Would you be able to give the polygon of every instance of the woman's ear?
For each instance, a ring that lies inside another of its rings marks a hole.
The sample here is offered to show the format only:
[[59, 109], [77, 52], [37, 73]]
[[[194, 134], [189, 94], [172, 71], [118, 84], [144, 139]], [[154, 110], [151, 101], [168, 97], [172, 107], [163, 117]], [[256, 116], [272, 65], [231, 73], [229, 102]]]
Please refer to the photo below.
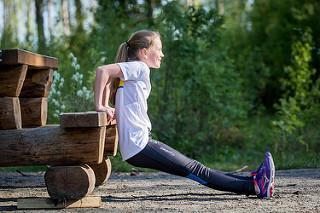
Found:
[[144, 50], [144, 58], [147, 59], [147, 55], [148, 49], [146, 48], [142, 49]]
[[143, 48], [139, 50], [138, 57], [140, 60], [147, 59], [147, 53], [148, 49], [147, 48]]

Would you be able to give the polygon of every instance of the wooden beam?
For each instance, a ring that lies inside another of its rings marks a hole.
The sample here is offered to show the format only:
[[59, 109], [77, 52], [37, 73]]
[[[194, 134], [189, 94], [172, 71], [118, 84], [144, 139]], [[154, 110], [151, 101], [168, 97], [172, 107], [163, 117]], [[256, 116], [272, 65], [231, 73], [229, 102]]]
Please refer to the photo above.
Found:
[[[19, 98], [15, 97], [1, 97], [0, 100], [0, 129], [19, 129], [22, 127], [21, 123], [21, 118], [20, 103]], [[4, 141], [0, 140], [1, 144]], [[2, 134], [1, 132], [0, 137], [0, 139]]]
[[76, 199], [80, 199], [92, 193], [94, 189], [96, 180], [94, 172], [87, 164], [79, 166], [59, 166], [49, 167], [44, 176], [47, 189], [48, 193], [52, 199], [63, 200]]
[[26, 76], [20, 95], [20, 97], [48, 97], [52, 82], [53, 76], [53, 70], [51, 69], [43, 69], [31, 70], [29, 69]]
[[88, 163], [97, 164], [102, 163], [104, 151], [105, 131], [105, 127], [87, 128], [76, 128], [64, 129], [57, 125], [43, 127], [18, 129], [12, 130], [1, 130], [0, 139], [0, 153], [6, 153], [0, 155], [0, 166], [4, 167], [9, 166], [45, 165], [75, 165], [83, 163]]
[[48, 103], [47, 98], [20, 98], [21, 113], [22, 125], [23, 128], [30, 127], [37, 127], [46, 125], [47, 117], [47, 113]]
[[105, 126], [109, 123], [105, 112], [100, 112], [90, 111], [88, 112], [80, 112], [64, 113], [60, 115], [60, 124], [62, 128], [66, 128], [83, 127], [94, 127]]
[[0, 66], [1, 64], [12, 65], [23, 64], [28, 65], [33, 68], [46, 69], [50, 68], [54, 69], [58, 68], [58, 62], [57, 58], [47, 56], [38, 54], [24, 50], [20, 49], [2, 49], [4, 50], [0, 50]]
[[19, 65], [15, 66], [0, 66], [0, 97], [8, 96], [9, 97], [18, 97], [20, 94], [26, 75], [28, 67], [27, 65]]
[[104, 156], [110, 156], [108, 155], [115, 156], [116, 156], [117, 152], [118, 144], [118, 137], [117, 126], [115, 125], [110, 125], [106, 127], [105, 147]]
[[49, 198], [18, 198], [17, 201], [17, 209], [53, 209], [74, 208], [97, 208], [101, 206], [101, 197], [94, 196], [94, 197], [89, 196], [78, 200], [69, 200], [57, 202]]

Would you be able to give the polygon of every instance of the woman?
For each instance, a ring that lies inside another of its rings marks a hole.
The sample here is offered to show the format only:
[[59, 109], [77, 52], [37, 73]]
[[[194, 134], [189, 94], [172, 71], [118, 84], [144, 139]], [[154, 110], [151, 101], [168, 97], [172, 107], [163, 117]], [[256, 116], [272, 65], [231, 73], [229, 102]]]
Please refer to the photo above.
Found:
[[[264, 161], [258, 169], [249, 177], [233, 175], [208, 168], [195, 160], [189, 158], [163, 143], [152, 139], [150, 134], [151, 128], [151, 123], [147, 114], [147, 99], [151, 91], [150, 76], [150, 68], [160, 68], [161, 60], [164, 56], [162, 49], [161, 39], [159, 33], [147, 30], [143, 30], [134, 33], [130, 36], [129, 40], [121, 44], [117, 53], [116, 64], [111, 64], [98, 67], [96, 71], [95, 92], [95, 101], [96, 111], [105, 111], [110, 119], [116, 117], [118, 126], [120, 150], [123, 160], [134, 166], [139, 167], [156, 169], [164, 172], [189, 178], [202, 184], [217, 190], [233, 192], [240, 194], [251, 195], [256, 195], [260, 198], [268, 198], [273, 197], [275, 168], [271, 154], [267, 151]], [[109, 96], [112, 100], [116, 90], [115, 105], [115, 109], [109, 106]], [[115, 79], [119, 79], [116, 87], [111, 87], [114, 85]]]

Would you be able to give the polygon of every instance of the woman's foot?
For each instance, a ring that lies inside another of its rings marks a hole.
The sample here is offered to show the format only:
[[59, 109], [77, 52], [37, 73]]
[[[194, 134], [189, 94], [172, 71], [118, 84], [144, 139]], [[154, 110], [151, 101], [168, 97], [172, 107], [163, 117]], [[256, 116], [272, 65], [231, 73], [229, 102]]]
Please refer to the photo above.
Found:
[[258, 171], [252, 172], [254, 186], [257, 197], [263, 199], [261, 198], [265, 198], [267, 199], [272, 197], [274, 193], [274, 189], [275, 185], [274, 186], [275, 170], [274, 162], [270, 152], [266, 152], [265, 155], [264, 161], [257, 170]]

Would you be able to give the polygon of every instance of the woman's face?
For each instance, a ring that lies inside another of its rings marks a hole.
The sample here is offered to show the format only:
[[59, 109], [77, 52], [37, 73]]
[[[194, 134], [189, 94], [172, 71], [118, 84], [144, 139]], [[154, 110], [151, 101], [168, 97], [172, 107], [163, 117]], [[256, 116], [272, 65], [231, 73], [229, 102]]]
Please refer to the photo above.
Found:
[[155, 37], [152, 44], [147, 50], [146, 48], [145, 56], [143, 61], [151, 68], [160, 68], [161, 63], [161, 59], [165, 56], [164, 55], [162, 51], [162, 43], [159, 37]]

